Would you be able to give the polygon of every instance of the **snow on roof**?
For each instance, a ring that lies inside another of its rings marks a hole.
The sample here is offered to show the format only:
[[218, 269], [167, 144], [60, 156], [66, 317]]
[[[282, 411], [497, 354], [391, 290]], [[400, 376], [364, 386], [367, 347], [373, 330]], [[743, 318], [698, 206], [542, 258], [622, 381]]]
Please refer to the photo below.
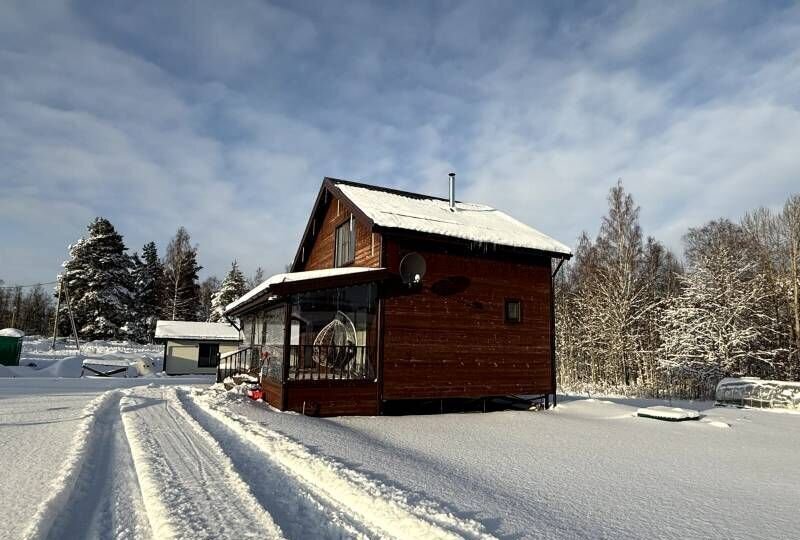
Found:
[[386, 190], [376, 187], [357, 185], [347, 182], [332, 180], [335, 186], [378, 226], [403, 229], [452, 237], [477, 242], [532, 249], [568, 255], [573, 254], [568, 246], [515, 219], [501, 211], [485, 205], [457, 201], [455, 211], [451, 210], [447, 200]]
[[272, 276], [236, 300], [226, 306], [225, 311], [228, 312], [256, 298], [268, 293], [270, 286], [280, 283], [295, 282], [350, 274], [354, 274], [386, 270], [383, 268], [374, 268], [351, 266], [350, 267], [336, 268], [277, 274]]
[[239, 341], [239, 331], [231, 325], [226, 323], [217, 323], [186, 321], [176, 321], [160, 320], [156, 322], [155, 338], [162, 339], [191, 339], [208, 340]]
[[7, 328], [0, 330], [0, 336], [5, 337], [14, 337], [19, 338], [24, 337], [24, 332], [20, 330], [13, 328]]

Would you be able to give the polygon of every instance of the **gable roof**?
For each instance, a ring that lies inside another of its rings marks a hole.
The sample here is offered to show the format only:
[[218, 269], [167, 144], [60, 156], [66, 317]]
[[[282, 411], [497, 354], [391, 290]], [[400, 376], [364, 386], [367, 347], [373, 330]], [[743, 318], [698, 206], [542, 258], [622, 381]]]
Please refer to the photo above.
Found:
[[484, 243], [536, 250], [563, 255], [571, 255], [570, 248], [558, 241], [490, 206], [474, 203], [456, 202], [454, 210], [450, 208], [449, 201], [445, 199], [338, 180], [331, 180], [332, 184], [351, 202], [369, 217], [373, 224], [379, 227], [406, 230], [455, 238], [480, 243]]
[[292, 270], [302, 267], [304, 250], [315, 235], [315, 224], [330, 199], [329, 193], [341, 201], [350, 212], [373, 231], [408, 231], [445, 239], [488, 244], [533, 252], [565, 259], [571, 258], [572, 252], [568, 246], [492, 207], [480, 204], [457, 201], [455, 211], [450, 210], [448, 199], [439, 197], [329, 177], [325, 177], [316, 199], [294, 259]]
[[226, 323], [217, 323], [186, 321], [180, 321], [158, 320], [156, 324], [155, 335], [155, 339], [221, 340], [219, 341], [240, 341], [239, 331], [231, 325]]

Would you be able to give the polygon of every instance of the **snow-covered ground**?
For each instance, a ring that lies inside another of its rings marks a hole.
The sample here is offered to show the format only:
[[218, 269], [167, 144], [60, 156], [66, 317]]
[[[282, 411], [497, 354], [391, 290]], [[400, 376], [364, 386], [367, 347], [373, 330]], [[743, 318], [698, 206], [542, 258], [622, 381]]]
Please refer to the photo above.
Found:
[[80, 377], [84, 360], [89, 360], [94, 365], [106, 365], [110, 367], [117, 367], [127, 364], [131, 365], [128, 376], [139, 376], [134, 366], [145, 364], [152, 367], [147, 370], [151, 376], [160, 377], [163, 359], [163, 345], [143, 345], [127, 342], [94, 341], [82, 343], [79, 351], [73, 342], [57, 341], [53, 350], [51, 338], [39, 336], [29, 336], [24, 338], [22, 355], [18, 366], [0, 366], [0, 377], [16, 377], [73, 378]]
[[701, 538], [800, 538], [800, 522], [795, 518], [800, 491], [800, 416], [769, 411], [714, 407], [710, 402], [675, 402], [678, 406], [702, 410], [700, 421], [677, 423], [636, 417], [636, 408], [660, 403], [648, 400], [605, 400], [570, 398], [547, 412], [507, 412], [396, 417], [316, 419], [271, 411], [254, 404], [207, 392], [202, 398], [298, 441], [309, 448], [371, 478], [379, 479], [428, 501], [436, 501], [456, 515], [478, 521], [494, 536], [512, 538]]
[[276, 411], [202, 380], [163, 378], [113, 379], [61, 379], [39, 377], [0, 379], [0, 538], [227, 538], [238, 537], [339, 538], [542, 538], [653, 537], [800, 538], [800, 523], [795, 517], [800, 491], [800, 415], [758, 410], [712, 407], [710, 403], [677, 402], [672, 405], [701, 411], [700, 421], [674, 423], [636, 417], [637, 408], [660, 404], [645, 400], [567, 398], [554, 410], [391, 417], [312, 418]]

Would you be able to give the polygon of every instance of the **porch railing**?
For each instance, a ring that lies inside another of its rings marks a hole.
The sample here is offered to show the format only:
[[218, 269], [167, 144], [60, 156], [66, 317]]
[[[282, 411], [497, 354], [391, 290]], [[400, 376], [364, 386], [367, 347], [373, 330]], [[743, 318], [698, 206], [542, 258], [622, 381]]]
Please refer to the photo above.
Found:
[[217, 368], [217, 382], [221, 382], [228, 377], [239, 374], [250, 374], [257, 377], [263, 363], [262, 359], [260, 346], [243, 347], [235, 351], [220, 355], [219, 362]]
[[[373, 380], [375, 376], [375, 348], [366, 346], [302, 345], [289, 345], [288, 369], [285, 380]], [[247, 374], [257, 377], [262, 375], [280, 384], [283, 380], [284, 345], [254, 345], [240, 348], [236, 351], [221, 355], [217, 370], [217, 383], [238, 374]]]
[[328, 345], [290, 345], [289, 350], [289, 362], [287, 380], [370, 380], [375, 378], [374, 359], [374, 347], [347, 345], [342, 346]]

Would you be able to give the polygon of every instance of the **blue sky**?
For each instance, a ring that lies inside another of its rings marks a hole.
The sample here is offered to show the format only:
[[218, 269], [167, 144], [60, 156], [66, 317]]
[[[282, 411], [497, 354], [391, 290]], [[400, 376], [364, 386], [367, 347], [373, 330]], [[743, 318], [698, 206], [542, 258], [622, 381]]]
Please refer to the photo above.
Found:
[[222, 275], [234, 257], [248, 273], [261, 264], [268, 272], [281, 271], [291, 259], [321, 179], [327, 175], [445, 195], [449, 170], [458, 172], [458, 198], [491, 204], [572, 246], [581, 229], [596, 234], [608, 189], [619, 177], [641, 205], [643, 229], [678, 250], [685, 229], [720, 216], [735, 218], [755, 206], [778, 207], [800, 184], [800, 5], [780, 2], [332, 2], [189, 1], [159, 2], [10, 2], [0, 7], [0, 280], [21, 283], [52, 280], [72, 243], [96, 214], [112, 219], [132, 251], [155, 239], [161, 252], [178, 226], [185, 225], [198, 245], [204, 275]]

